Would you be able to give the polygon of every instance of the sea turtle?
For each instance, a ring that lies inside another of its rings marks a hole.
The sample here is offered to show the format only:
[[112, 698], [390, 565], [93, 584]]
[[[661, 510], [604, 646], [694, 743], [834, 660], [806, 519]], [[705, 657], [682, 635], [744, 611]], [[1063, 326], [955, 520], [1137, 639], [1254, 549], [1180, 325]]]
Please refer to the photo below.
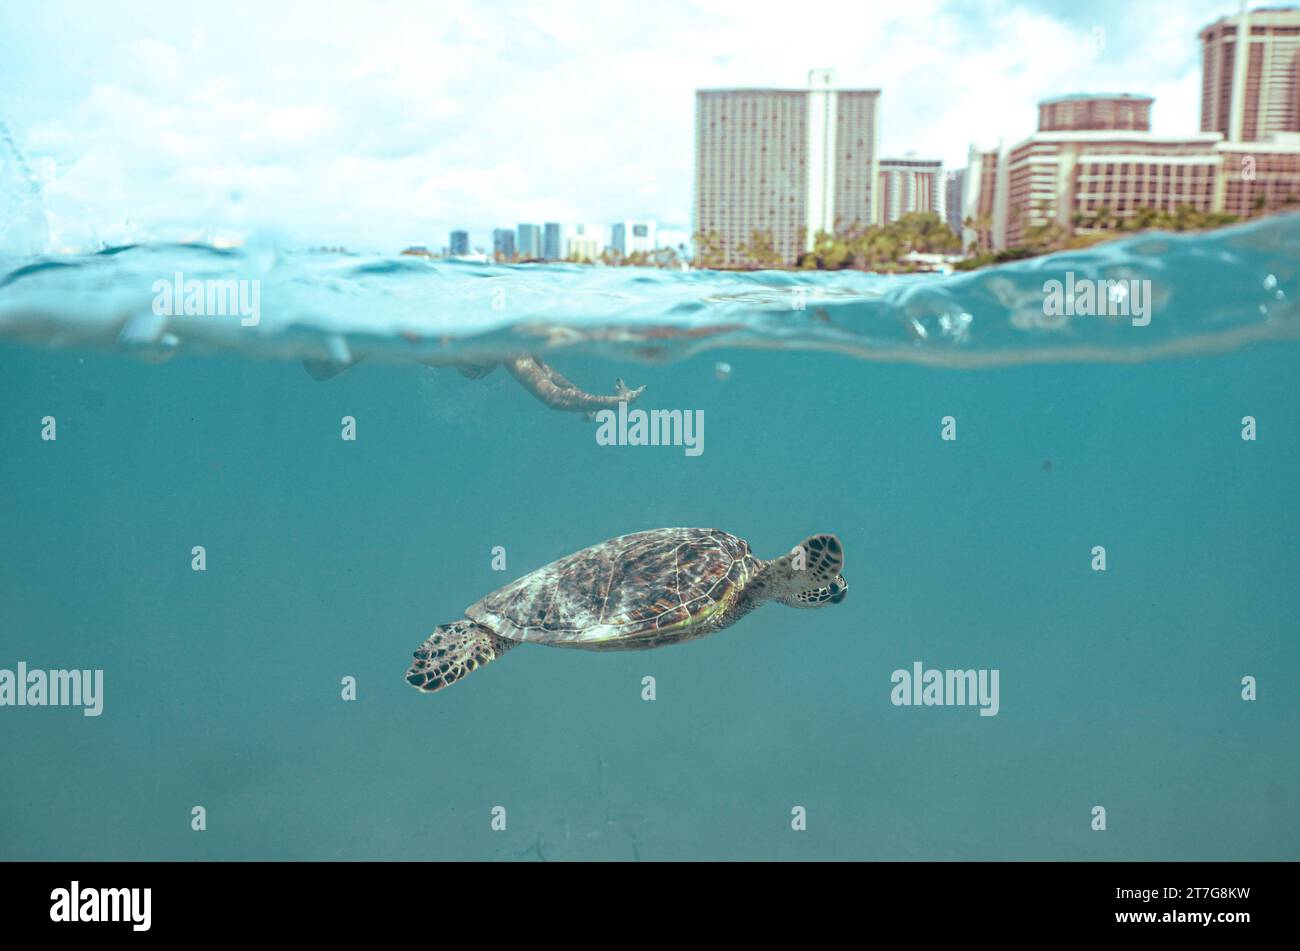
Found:
[[[621, 403], [634, 403], [645, 387], [629, 388], [620, 377], [616, 382], [613, 395], [596, 395], [584, 391], [536, 356], [523, 355], [504, 358], [497, 362], [477, 363], [431, 359], [420, 360], [427, 366], [438, 367], [453, 365], [467, 378], [478, 379], [487, 375], [503, 363], [519, 383], [539, 400], [552, 409], [590, 413], [600, 408], [615, 408]], [[361, 360], [361, 356], [345, 360], [325, 359], [309, 359], [303, 361], [303, 367], [313, 378], [321, 381], [330, 379]]]
[[406, 680], [421, 691], [433, 692], [448, 686], [522, 642], [591, 650], [640, 650], [694, 639], [727, 627], [764, 602], [774, 599], [795, 608], [818, 608], [843, 601], [848, 587], [841, 573], [844, 549], [835, 534], [811, 535], [787, 554], [768, 562], [755, 557], [744, 540], [717, 529], [664, 528], [621, 536], [572, 554], [528, 574], [468, 607], [465, 618], [437, 627], [415, 653]]

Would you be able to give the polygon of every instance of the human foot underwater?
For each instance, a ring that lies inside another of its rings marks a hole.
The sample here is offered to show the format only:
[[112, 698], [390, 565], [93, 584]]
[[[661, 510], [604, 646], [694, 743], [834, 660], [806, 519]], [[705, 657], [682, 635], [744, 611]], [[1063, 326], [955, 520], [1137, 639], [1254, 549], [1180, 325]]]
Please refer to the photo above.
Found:
[[[621, 378], [616, 381], [614, 395], [596, 395], [583, 390], [536, 356], [525, 355], [482, 364], [457, 361], [420, 360], [424, 365], [437, 368], [454, 365], [466, 378], [479, 379], [486, 376], [499, 366], [504, 365], [521, 385], [536, 398], [551, 409], [589, 413], [602, 408], [615, 408], [621, 403], [633, 403], [646, 387], [628, 388]], [[325, 359], [303, 360], [303, 367], [315, 380], [328, 380], [359, 361], [360, 357], [347, 362]]]
[[844, 560], [842, 544], [834, 534], [811, 535], [789, 553], [768, 562], [753, 556], [745, 540], [717, 529], [665, 528], [621, 536], [572, 554], [534, 571], [469, 606], [463, 618], [438, 627], [415, 652], [406, 680], [423, 692], [437, 692], [524, 642], [589, 650], [642, 650], [695, 639], [727, 627], [771, 599], [794, 608], [813, 609], [841, 603], [848, 587], [841, 573]]

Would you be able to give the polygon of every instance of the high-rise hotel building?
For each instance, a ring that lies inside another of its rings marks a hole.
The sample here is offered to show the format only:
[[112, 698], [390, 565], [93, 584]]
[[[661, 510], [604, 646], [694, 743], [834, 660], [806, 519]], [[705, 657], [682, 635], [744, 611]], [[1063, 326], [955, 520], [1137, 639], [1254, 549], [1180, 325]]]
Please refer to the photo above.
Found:
[[[1200, 30], [1203, 58], [1201, 130], [1218, 132], [1227, 140], [1215, 147], [1222, 159], [1219, 204], [1223, 211], [1241, 217], [1282, 207], [1300, 209], [1300, 7], [1256, 9], [1220, 19]], [[1248, 37], [1249, 52], [1242, 53], [1242, 37]]]
[[[1274, 133], [1300, 132], [1300, 8], [1264, 8], [1218, 19], [1200, 31], [1202, 45], [1202, 81], [1201, 130], [1219, 132], [1230, 142], [1259, 142]], [[1242, 53], [1242, 37], [1249, 37], [1249, 52]]]
[[879, 166], [875, 225], [892, 224], [905, 214], [920, 213], [937, 213], [943, 218], [946, 214], [946, 181], [940, 160], [922, 159], [910, 155], [897, 159], [880, 159]]
[[977, 247], [983, 249], [999, 248], [1004, 246], [999, 240], [1005, 229], [1002, 212], [1003, 203], [998, 200], [1005, 191], [1004, 168], [999, 149], [984, 150], [971, 146], [965, 171], [962, 210], [962, 236], [963, 248]]
[[722, 89], [697, 91], [694, 231], [715, 247], [719, 264], [743, 263], [743, 250], [756, 232], [769, 238], [779, 259], [791, 264], [800, 253], [811, 248], [817, 233], [875, 221], [879, 90], [837, 89], [833, 70], [813, 70], [806, 89]]

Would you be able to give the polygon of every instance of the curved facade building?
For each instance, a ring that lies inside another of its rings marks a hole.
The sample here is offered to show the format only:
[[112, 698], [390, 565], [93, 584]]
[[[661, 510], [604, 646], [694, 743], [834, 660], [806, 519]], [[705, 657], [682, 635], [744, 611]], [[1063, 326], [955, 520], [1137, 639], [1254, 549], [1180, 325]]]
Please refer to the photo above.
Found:
[[1038, 128], [1040, 132], [1095, 131], [1109, 130], [1150, 132], [1150, 112], [1153, 101], [1151, 97], [1126, 94], [1076, 94], [1045, 100], [1039, 103], [1039, 119]]

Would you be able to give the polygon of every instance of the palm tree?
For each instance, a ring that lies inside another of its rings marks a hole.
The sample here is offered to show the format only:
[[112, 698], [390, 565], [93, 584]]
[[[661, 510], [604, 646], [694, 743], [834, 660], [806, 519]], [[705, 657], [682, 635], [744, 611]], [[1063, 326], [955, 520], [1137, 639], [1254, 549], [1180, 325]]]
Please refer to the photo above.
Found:
[[758, 269], [774, 267], [783, 263], [782, 258], [776, 250], [771, 232], [761, 232], [755, 229], [751, 234], [749, 241], [738, 249], [740, 257], [752, 268]]
[[696, 260], [699, 266], [705, 268], [713, 268], [720, 267], [724, 264], [725, 256], [723, 252], [721, 237], [717, 231], [699, 232], [694, 235], [696, 250]]

